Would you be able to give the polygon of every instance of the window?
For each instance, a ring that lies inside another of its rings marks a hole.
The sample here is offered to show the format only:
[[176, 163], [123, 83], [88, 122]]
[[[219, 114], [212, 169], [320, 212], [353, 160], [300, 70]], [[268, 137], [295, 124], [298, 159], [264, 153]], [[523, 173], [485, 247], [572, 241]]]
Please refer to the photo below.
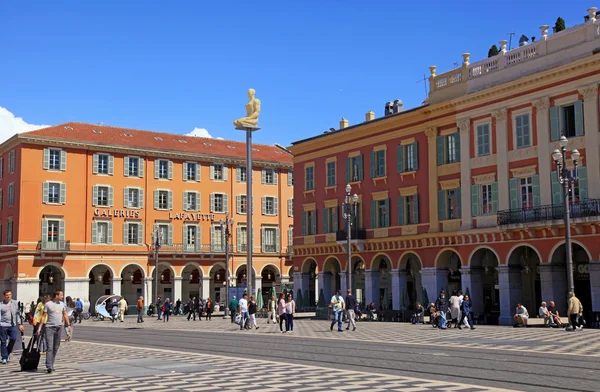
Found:
[[355, 156], [346, 158], [346, 182], [355, 182], [362, 181], [364, 173], [363, 172], [363, 158], [361, 154]]
[[292, 186], [294, 185], [294, 181], [293, 170], [289, 170], [288, 173], [288, 186]]
[[327, 234], [328, 233], [333, 233], [337, 232], [338, 228], [338, 207], [336, 206], [334, 207], [328, 207], [324, 208], [323, 213], [323, 232]]
[[476, 184], [471, 186], [471, 206], [472, 216], [488, 215], [497, 213], [498, 207], [498, 182], [493, 182], [488, 184]]
[[96, 221], [92, 223], [92, 244], [112, 244], [112, 222]]
[[159, 159], [160, 160], [155, 160], [155, 178], [158, 179], [172, 179], [173, 175], [173, 164], [171, 161]]
[[[288, 200], [288, 217], [293, 217], [293, 198], [289, 199]], [[1, 192], [0, 191], [0, 196], [1, 196]], [[0, 198], [1, 200], [1, 197]]]
[[[3, 190], [4, 189], [0, 188], [0, 211], [3, 207]], [[1, 240], [1, 234], [0, 236], [0, 242]], [[0, 224], [1, 226], [1, 221]]]
[[529, 114], [524, 114], [515, 117], [516, 135], [516, 147], [517, 149], [529, 147], [531, 146], [530, 123], [530, 118]]
[[[588, 199], [588, 191], [587, 168], [586, 166], [578, 167], [578, 179], [573, 186], [569, 187], [569, 202], [576, 204]], [[551, 176], [552, 204], [563, 204], [563, 185], [559, 183], [557, 171], [552, 171]], [[570, 170], [568, 175], [572, 177], [574, 174], [572, 170]], [[534, 191], [535, 193], [535, 186]]]
[[398, 225], [413, 225], [419, 223], [419, 218], [418, 195], [416, 194], [412, 195], [406, 196], [399, 196], [398, 201]]
[[314, 190], [314, 166], [310, 166], [305, 168], [305, 190], [308, 191]]
[[277, 184], [278, 182], [278, 174], [276, 169], [264, 168], [262, 170], [262, 183], [265, 184]]
[[390, 215], [389, 200], [388, 198], [380, 200], [371, 200], [371, 228], [381, 228], [390, 226], [389, 213]]
[[277, 252], [280, 250], [279, 243], [279, 229], [275, 227], [262, 227], [262, 251], [265, 253]]
[[[43, 203], [50, 204], [65, 204], [66, 200], [66, 184], [53, 182], [44, 182], [43, 185]], [[10, 193], [10, 186], [9, 191]]]
[[222, 181], [226, 181], [227, 179], [227, 169], [224, 165], [220, 164], [212, 164], [210, 168], [210, 178], [211, 180]]
[[184, 243], [186, 250], [196, 250], [196, 246], [200, 246], [198, 239], [198, 227], [195, 225], [184, 225]]
[[138, 188], [132, 188], [126, 187], [124, 190], [124, 208], [143, 208], [143, 190]]
[[[13, 173], [15, 171], [16, 167], [16, 152], [17, 151], [13, 150], [9, 152], [9, 173]], [[60, 170], [61, 165], [60, 167], [61, 162], [60, 157], [59, 155], [59, 163], [58, 170]]]
[[482, 124], [477, 126], [476, 130], [477, 132], [477, 156], [483, 156], [490, 155], [490, 124]]
[[96, 174], [112, 175], [114, 171], [114, 157], [107, 154], [93, 154], [93, 173]]
[[196, 163], [192, 162], [184, 162], [183, 165], [183, 179], [186, 181], [196, 181], [196, 182], [200, 181], [200, 165]]
[[568, 138], [576, 136], [575, 123], [575, 109], [574, 105], [570, 105], [566, 106], [562, 106], [560, 111], [561, 121], [562, 134]]
[[[511, 178], [509, 181], [510, 197], [510, 208], [514, 210], [530, 209], [540, 205], [540, 196], [539, 175], [536, 174], [529, 177], [515, 178]], [[553, 194], [555, 190], [555, 187], [553, 183], [552, 190]]]
[[160, 241], [162, 245], [170, 245], [172, 244], [172, 240], [173, 232], [172, 225], [168, 224], [156, 224], [154, 230], [158, 230], [159, 236]]
[[[65, 226], [63, 220], [42, 220], [42, 249], [47, 249], [54, 250], [65, 249], [65, 242], [64, 238], [65, 236]], [[11, 224], [10, 233], [10, 240], [12, 243], [12, 222], [8, 222]], [[7, 231], [7, 241], [8, 239], [8, 233]]]
[[481, 215], [488, 215], [494, 213], [493, 209], [492, 194], [492, 184], [487, 184], [485, 185], [480, 185], [480, 192], [481, 198], [480, 196]]
[[0, 156], [0, 178], [3, 178], [4, 174], [4, 157], [2, 156]]
[[6, 244], [9, 245], [13, 243], [13, 221], [9, 221], [7, 222], [6, 233]]
[[141, 224], [135, 223], [125, 223], [125, 233], [124, 244], [133, 244], [137, 245], [142, 243], [142, 229]]
[[236, 181], [239, 182], [245, 183], [247, 180], [247, 167], [243, 166], [238, 166], [236, 169]]
[[326, 174], [327, 176], [327, 185], [328, 187], [335, 186], [336, 184], [336, 162], [334, 161], [330, 161], [332, 162], [327, 162]]
[[93, 206], [113, 206], [113, 191], [112, 187], [106, 186], [93, 186]]
[[453, 163], [460, 162], [460, 136], [458, 132], [447, 135], [437, 136], [437, 162], [438, 166], [440, 165]]
[[385, 166], [385, 150], [379, 150], [377, 151], [371, 152], [371, 178], [385, 177], [386, 173]]
[[519, 179], [519, 199], [521, 203], [521, 208], [525, 209], [529, 209], [533, 207], [533, 185], [531, 177], [527, 177]]
[[169, 209], [169, 198], [170, 192], [165, 190], [159, 190], [158, 193], [158, 202], [157, 209], [162, 209], [164, 210]]
[[214, 225], [212, 226], [211, 227], [211, 251], [214, 252], [223, 252], [225, 251], [223, 230], [221, 226], [219, 225]]
[[584, 123], [583, 102], [579, 100], [567, 105], [550, 107], [550, 115], [551, 137], [552, 141], [559, 140], [562, 135], [568, 138], [582, 136], [584, 135]]
[[58, 242], [59, 240], [59, 221], [53, 220], [52, 220], [47, 221], [46, 241], [49, 242]]
[[293, 226], [290, 226], [288, 229], [288, 252], [290, 252], [293, 245]]
[[245, 226], [238, 226], [237, 231], [237, 251], [240, 252], [247, 252], [247, 227]]
[[316, 210], [309, 210], [302, 213], [302, 236], [311, 235], [317, 235], [317, 221]]
[[448, 220], [457, 219], [461, 218], [461, 189], [459, 188], [454, 189], [442, 190], [438, 191], [438, 217], [440, 221], [444, 220]]
[[14, 183], [10, 183], [8, 186], [8, 196], [7, 205], [10, 206], [14, 205]]
[[134, 177], [143, 177], [142, 170], [141, 159], [136, 157], [125, 157], [125, 176]]
[[228, 196], [227, 194], [217, 193], [211, 193], [210, 198], [211, 212], [221, 213], [225, 213], [228, 212]]
[[418, 170], [418, 147], [417, 142], [413, 142], [413, 143], [405, 145], [401, 145], [397, 146], [396, 152], [397, 156], [397, 171], [398, 173], [415, 171]]
[[262, 197], [262, 214], [265, 215], [278, 215], [278, 198], [276, 197], [264, 196], [266, 197]]
[[240, 214], [246, 214], [247, 212], [247, 196], [245, 195], [237, 195], [236, 199], [237, 209], [237, 213]]
[[[55, 170], [61, 170], [61, 166], [63, 159], [63, 155], [66, 159], [66, 154], [63, 150], [57, 149], [52, 149], [46, 148], [48, 149], [44, 149], [44, 169]], [[14, 168], [11, 163], [12, 159], [10, 154], [14, 154], [14, 150], [9, 153], [9, 172], [13, 172]]]
[[187, 192], [183, 192], [183, 209], [186, 211], [200, 211], [200, 193], [195, 191], [185, 191]]

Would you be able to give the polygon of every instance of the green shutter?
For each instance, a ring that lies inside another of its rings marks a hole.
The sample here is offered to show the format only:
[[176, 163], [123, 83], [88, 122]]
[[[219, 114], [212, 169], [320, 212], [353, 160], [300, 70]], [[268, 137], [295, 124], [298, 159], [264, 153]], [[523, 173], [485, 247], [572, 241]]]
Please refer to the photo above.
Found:
[[397, 173], [402, 173], [403, 171], [403, 147], [402, 145], [398, 145], [396, 149], [397, 169]]
[[200, 192], [196, 192], [195, 195], [196, 207], [196, 211], [201, 211], [201, 209], [200, 204], [201, 206]]
[[579, 197], [580, 201], [582, 201], [588, 199], [588, 188], [587, 171], [587, 167], [582, 167], [578, 168], [578, 177]]
[[139, 178], [143, 178], [145, 169], [144, 170], [145, 165], [144, 160], [143, 158], [135, 158], [138, 159], [138, 176]]
[[560, 139], [561, 134], [559, 118], [559, 107], [554, 106], [549, 108], [550, 119], [551, 137], [551, 141], [556, 141]]
[[438, 193], [438, 219], [441, 221], [446, 220], [446, 194], [445, 190], [439, 190]]
[[129, 223], [124, 223], [123, 226], [123, 244], [128, 244], [128, 227]]
[[386, 199], [385, 200], [385, 208], [386, 212], [385, 217], [384, 227], [389, 227], [390, 225], [391, 208], [390, 204], [390, 199], [388, 198]]
[[59, 235], [58, 240], [59, 238], [59, 243], [64, 244], [65, 238], [65, 222], [64, 220], [60, 220], [59, 223]]
[[274, 185], [278, 185], [278, 169], [273, 169], [273, 183]]
[[210, 180], [214, 180], [214, 164], [210, 164], [209, 169], [209, 176]]
[[332, 225], [331, 232], [335, 233], [338, 229], [338, 206], [336, 206], [332, 208]]
[[456, 207], [457, 213], [455, 218], [461, 218], [462, 216], [462, 205], [461, 201], [462, 197], [461, 192], [461, 188], [456, 188], [455, 191], [456, 202], [457, 208]]
[[65, 172], [66, 168], [67, 153], [65, 150], [61, 150], [60, 157], [60, 170]]
[[211, 193], [209, 199], [210, 206], [209, 210], [211, 213], [215, 212], [214, 205], [215, 205], [214, 200], [214, 193]]
[[223, 205], [224, 209], [223, 211], [224, 213], [228, 213], [229, 211], [229, 207], [228, 196], [230, 195], [226, 194], [223, 194]]
[[518, 188], [517, 190], [518, 179], [516, 178], [512, 178], [509, 180], [510, 200], [510, 208], [513, 209], [518, 209], [519, 207]]
[[346, 183], [350, 183], [351, 181], [351, 158], [347, 157], [349, 158], [346, 158]]
[[198, 183], [201, 179], [201, 172], [200, 174], [201, 169], [201, 165], [196, 163], [194, 164], [196, 168], [195, 173], [195, 181], [198, 181]]
[[93, 174], [97, 174], [98, 172], [98, 168], [99, 154], [93, 154], [93, 165], [92, 172]]
[[318, 222], [317, 214], [317, 210], [316, 208], [313, 212], [314, 218], [312, 222], [312, 234], [315, 235], [317, 234], [317, 220]]
[[533, 205], [535, 207], [539, 207], [540, 205], [540, 192], [539, 175], [535, 175], [531, 176], [532, 180]]
[[479, 193], [479, 186], [477, 185], [472, 185], [471, 188], [471, 198], [472, 212], [472, 216], [475, 217], [479, 215], [479, 197], [478, 199]]
[[168, 209], [171, 210], [173, 209], [173, 193], [170, 189], [168, 192]]
[[112, 222], [108, 222], [107, 243], [108, 244], [112, 244], [113, 242], [113, 224]]
[[238, 165], [236, 168], [236, 182], [241, 182], [241, 169]]
[[417, 142], [414, 142], [411, 144], [412, 148], [413, 158], [412, 167], [414, 171], [418, 170], [418, 144]]
[[437, 136], [437, 165], [439, 166], [444, 164], [444, 136]]
[[138, 195], [139, 199], [138, 208], [144, 208], [145, 200], [144, 193], [144, 189], [140, 188], [138, 188]]
[[362, 181], [364, 178], [364, 174], [363, 155], [361, 154], [356, 157], [356, 158], [358, 169], [358, 177], [359, 181]]
[[373, 200], [371, 201], [371, 205], [370, 218], [371, 228], [376, 228], [377, 226], [377, 214], [376, 216], [377, 210], [377, 201]]
[[173, 163], [172, 161], [168, 161], [168, 178], [169, 180], [173, 179]]
[[173, 226], [174, 225], [170, 224], [168, 226], [168, 239], [167, 241], [168, 245], [172, 245], [173, 243]]
[[124, 176], [127, 177], [129, 176], [129, 157], [124, 157]]
[[[48, 233], [48, 221], [44, 219], [43, 221], [42, 219], [42, 231], [41, 235], [42, 241], [42, 247], [45, 248], [47, 243]], [[7, 236], [8, 234], [8, 224], [7, 226]]]
[[329, 233], [328, 226], [328, 208], [323, 208], [323, 233]]
[[306, 236], [306, 211], [303, 211], [301, 215], [301, 234], [302, 236]]
[[215, 238], [216, 238], [215, 234], [215, 230], [214, 225], [211, 225], [210, 228], [210, 235], [211, 241], [210, 239], [211, 252], [215, 252], [216, 245], [216, 241]]
[[575, 125], [575, 128], [576, 136], [583, 136], [584, 134], [584, 123], [583, 102], [580, 100], [574, 102]]
[[413, 216], [413, 220], [415, 224], [418, 224], [420, 222], [419, 219], [419, 198], [418, 194], [415, 194], [414, 197]]
[[114, 188], [111, 186], [109, 186], [108, 189], [108, 206], [110, 207], [114, 206]]
[[144, 226], [141, 224], [137, 224], [138, 228], [138, 230], [137, 235], [138, 233], [137, 244], [139, 245], [143, 245], [144, 243]]
[[154, 209], [158, 209], [159, 207], [159, 192], [158, 190], [154, 190]]
[[552, 171], [551, 174], [551, 182], [552, 204], [555, 205], [560, 205], [562, 202], [562, 184], [559, 183], [558, 178], [558, 172], [556, 171]]
[[397, 212], [398, 220], [398, 225], [400, 226], [405, 224], [404, 211], [405, 197], [403, 196], [398, 196], [397, 202], [398, 214]]
[[461, 162], [461, 153], [460, 134], [457, 132], [452, 135], [452, 136], [454, 139], [456, 148], [455, 149], [455, 162]]
[[98, 226], [97, 222], [92, 222], [92, 234], [91, 242], [92, 244], [96, 244], [97, 242], [97, 236]]
[[61, 183], [60, 186], [60, 204], [66, 204], [66, 183]]
[[49, 168], [49, 162], [50, 150], [47, 148], [46, 147], [43, 151], [43, 169], [48, 170]]
[[188, 211], [189, 206], [188, 205], [188, 201], [187, 196], [188, 192], [185, 191], [181, 194], [183, 194], [183, 201], [182, 206], [183, 204], [183, 209], [184, 211]]
[[370, 177], [375, 179], [376, 175], [377, 164], [376, 159], [376, 154], [375, 152], [371, 152], [370, 155]]
[[281, 244], [280, 233], [280, 229], [278, 226], [275, 230], [275, 240], [276, 252], [280, 252], [281, 250]]
[[160, 161], [159, 159], [155, 159], [154, 164], [154, 178], [157, 179], [159, 178], [160, 172]]
[[98, 195], [98, 186], [93, 186], [92, 199], [92, 206], [96, 206], [97, 205]]
[[494, 181], [491, 185], [492, 197], [492, 213], [497, 213], [498, 211], [498, 183]]

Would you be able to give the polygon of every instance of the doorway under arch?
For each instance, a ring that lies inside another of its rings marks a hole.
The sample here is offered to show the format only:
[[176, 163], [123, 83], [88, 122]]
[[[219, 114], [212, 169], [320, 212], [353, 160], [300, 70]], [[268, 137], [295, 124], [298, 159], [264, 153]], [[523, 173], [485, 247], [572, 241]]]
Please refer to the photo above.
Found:
[[65, 297], [69, 294], [64, 292], [64, 282], [65, 274], [62, 268], [54, 265], [46, 265], [41, 271], [39, 275], [40, 282], [39, 283], [39, 296], [41, 297], [46, 294], [52, 296], [55, 290], [62, 290]]

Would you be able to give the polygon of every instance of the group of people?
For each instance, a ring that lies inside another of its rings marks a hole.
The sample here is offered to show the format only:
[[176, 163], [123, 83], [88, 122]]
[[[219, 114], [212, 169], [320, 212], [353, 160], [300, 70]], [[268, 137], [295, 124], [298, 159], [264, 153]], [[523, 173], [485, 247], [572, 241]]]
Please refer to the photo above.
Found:
[[198, 315], [198, 320], [200, 321], [204, 315], [206, 321], [213, 319], [212, 318], [212, 314], [214, 311], [214, 305], [212, 299], [208, 297], [205, 301], [201, 298], [191, 297], [188, 301], [184, 306], [183, 313], [188, 315], [188, 321], [193, 318], [194, 322], [196, 319], [196, 315]]
[[[568, 306], [567, 315], [570, 326], [565, 326], [555, 305], [555, 301], [550, 301], [548, 305], [544, 300], [538, 310], [538, 317], [543, 318], [544, 320], [544, 325], [548, 327], [566, 327], [566, 330], [571, 331], [581, 331], [585, 322], [583, 319], [583, 307], [580, 301], [572, 291], [568, 295]], [[529, 316], [527, 309], [520, 303], [518, 303], [516, 309], [515, 315], [513, 317], [515, 327], [527, 327]]]
[[106, 308], [107, 312], [111, 315], [111, 320], [113, 323], [117, 321], [124, 322], [124, 317], [128, 306], [127, 302], [124, 297], [121, 296], [119, 299], [115, 298], [109, 303], [108, 301], [106, 304]]
[[[269, 300], [267, 304], [267, 323], [273, 322], [273, 324], [279, 323], [280, 333], [293, 333], [294, 325], [294, 316], [296, 312], [296, 305], [291, 294], [280, 293], [278, 301], [274, 295]], [[253, 328], [259, 329], [256, 317], [259, 309], [256, 300], [255, 296], [251, 296], [248, 301], [248, 294], [244, 293], [242, 298], [238, 301], [234, 295], [228, 305], [231, 315], [231, 322], [239, 324], [241, 330], [248, 330]]]
[[[443, 289], [439, 295], [435, 303], [431, 303], [429, 307], [431, 324], [434, 328], [445, 329], [454, 327], [462, 330], [462, 324], [469, 329], [475, 329], [471, 313], [472, 302], [468, 295], [463, 295], [462, 290], [453, 291], [451, 296], [448, 300]], [[414, 323], [420, 322], [424, 312], [421, 305], [417, 303], [417, 309], [421, 308], [421, 312], [413, 314]]]

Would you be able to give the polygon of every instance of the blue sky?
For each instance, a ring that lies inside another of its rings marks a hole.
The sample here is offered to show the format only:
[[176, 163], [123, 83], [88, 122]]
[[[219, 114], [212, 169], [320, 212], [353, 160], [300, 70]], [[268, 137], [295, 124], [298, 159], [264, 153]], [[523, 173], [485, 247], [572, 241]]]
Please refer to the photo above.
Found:
[[472, 62], [485, 57], [490, 46], [507, 37], [507, 32], [514, 31], [513, 48], [522, 34], [539, 38], [539, 25], [553, 25], [558, 16], [563, 16], [568, 26], [581, 23], [588, 7], [600, 5], [591, 0], [503, 1], [482, 0], [430, 1], [329, 0], [263, 1], [31, 1], [1, 0], [0, 5], [0, 107], [31, 124], [54, 124], [76, 121], [186, 134], [196, 128], [206, 128], [213, 137], [243, 140], [242, 133], [233, 129], [232, 121], [243, 115], [247, 88], [254, 87], [263, 106], [255, 142], [287, 145], [293, 141], [319, 134], [337, 125], [343, 115], [352, 124], [364, 121], [364, 114], [371, 109], [381, 117], [386, 100], [402, 99], [406, 108], [420, 105], [425, 97], [424, 84], [416, 82], [436, 64], [440, 73], [453, 68], [453, 63], [462, 61], [462, 52], [470, 52]]

